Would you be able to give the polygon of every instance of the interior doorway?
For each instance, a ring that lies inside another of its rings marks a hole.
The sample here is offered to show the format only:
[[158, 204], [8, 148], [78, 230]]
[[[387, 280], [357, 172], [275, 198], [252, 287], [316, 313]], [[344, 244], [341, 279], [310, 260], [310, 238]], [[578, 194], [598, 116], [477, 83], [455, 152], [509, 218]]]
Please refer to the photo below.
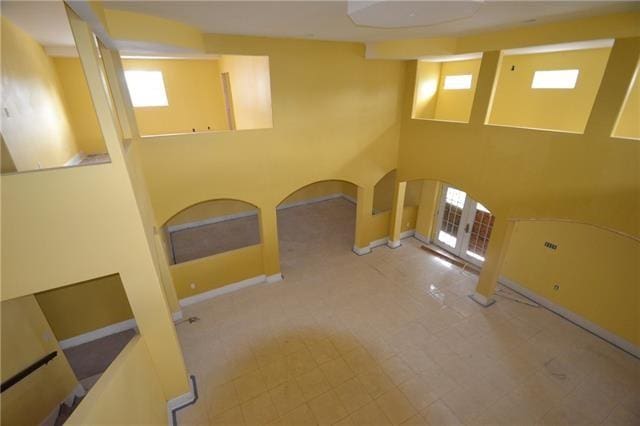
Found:
[[437, 217], [437, 225], [435, 237], [435, 244], [455, 255], [479, 266], [483, 264], [495, 218], [487, 208], [477, 201], [468, 196], [465, 192], [448, 185], [444, 185], [441, 195]]

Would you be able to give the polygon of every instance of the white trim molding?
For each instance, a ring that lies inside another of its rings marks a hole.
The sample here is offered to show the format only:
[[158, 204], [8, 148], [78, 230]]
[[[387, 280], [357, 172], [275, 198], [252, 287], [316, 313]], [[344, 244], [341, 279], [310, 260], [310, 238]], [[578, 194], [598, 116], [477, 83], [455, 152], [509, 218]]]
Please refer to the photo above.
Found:
[[196, 401], [197, 397], [197, 391], [195, 382], [195, 378], [193, 375], [189, 375], [190, 390], [184, 394], [177, 397], [171, 399], [167, 401], [168, 425], [173, 425], [177, 426], [174, 420], [174, 412]]
[[487, 297], [477, 292], [473, 292], [475, 293], [473, 294], [468, 297], [480, 305], [484, 307], [488, 307], [494, 304], [495, 300], [491, 298], [487, 298]]
[[[212, 224], [227, 221], [259, 215], [257, 209], [254, 210], [209, 218], [197, 221], [174, 225], [168, 226], [166, 230], [170, 233]], [[275, 209], [278, 210], [282, 210], [294, 207], [297, 207], [335, 199], [342, 198], [354, 204], [357, 204], [356, 200], [346, 194], [340, 193], [336, 193], [309, 199], [286, 204], [282, 204]]]
[[183, 319], [183, 314], [182, 310], [180, 310], [172, 313], [172, 317], [174, 322]]
[[430, 244], [432, 243], [431, 238], [428, 237], [416, 231], [415, 230], [413, 237], [422, 242], [426, 244]]
[[248, 287], [266, 282], [267, 276], [263, 274], [258, 276], [250, 278], [201, 293], [186, 298], [180, 299], [179, 304], [183, 307], [197, 303], [229, 293]]
[[86, 158], [86, 154], [81, 151], [77, 153], [66, 162], [64, 164], [65, 167], [74, 166], [79, 165], [82, 161], [82, 160]]
[[569, 321], [627, 352], [640, 359], [640, 348], [632, 343], [575, 313], [540, 296], [529, 289], [501, 275], [498, 281], [502, 285], [531, 300]]
[[401, 246], [401, 244], [400, 240], [388, 240], [387, 242], [387, 246], [392, 249], [395, 249]]
[[76, 336], [63, 340], [59, 342], [61, 349], [65, 349], [83, 344], [92, 341], [114, 334], [130, 329], [136, 328], [135, 318], [123, 321]]
[[369, 246], [365, 246], [367, 247], [360, 248], [354, 245], [352, 251], [356, 254], [360, 256], [368, 254], [371, 252], [371, 247]]
[[270, 275], [266, 277], [266, 282], [269, 283], [275, 283], [283, 280], [283, 276], [282, 273], [278, 273], [276, 274]]

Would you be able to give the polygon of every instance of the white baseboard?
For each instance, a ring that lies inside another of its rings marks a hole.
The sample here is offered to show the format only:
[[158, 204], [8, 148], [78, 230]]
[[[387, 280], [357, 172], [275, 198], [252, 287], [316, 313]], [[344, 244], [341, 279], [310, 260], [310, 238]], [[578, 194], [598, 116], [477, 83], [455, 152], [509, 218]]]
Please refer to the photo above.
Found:
[[253, 216], [257, 216], [258, 214], [257, 210], [254, 210], [227, 215], [214, 217], [192, 222], [170, 226], [167, 229], [169, 233], [170, 233], [182, 230], [194, 228], [212, 224], [226, 221], [238, 219]]
[[388, 237], [386, 237], [370, 242], [369, 247], [371, 249], [379, 247], [387, 244], [388, 240]]
[[352, 251], [353, 249], [353, 252], [360, 256], [365, 255], [371, 252], [371, 250], [370, 246], [365, 246], [367, 247], [360, 248], [354, 245]]
[[86, 392], [83, 386], [79, 382], [69, 395], [68, 395], [54, 407], [54, 408], [40, 424], [40, 426], [54, 426], [59, 414], [60, 406], [63, 403], [70, 407], [72, 406], [75, 398], [85, 396]]
[[130, 329], [136, 328], [136, 324], [135, 319], [131, 319], [117, 323], [76, 336], [60, 341], [59, 344], [62, 349], [65, 349], [83, 344], [95, 340], [117, 333]]
[[481, 294], [477, 292], [473, 292], [475, 293], [473, 294], [468, 297], [480, 305], [484, 307], [488, 307], [494, 304], [495, 300], [491, 298], [488, 298]]
[[542, 297], [525, 287], [501, 275], [498, 282], [508, 288], [533, 301], [562, 317], [582, 328], [640, 359], [640, 348], [632, 343], [573, 312]]
[[[169, 233], [198, 227], [226, 221], [238, 219], [257, 215], [258, 214], [257, 210], [238, 213], [215, 217], [187, 223], [169, 226], [167, 229]], [[314, 198], [281, 205], [277, 207], [277, 210], [282, 210], [295, 207], [312, 204], [339, 198], [343, 198], [346, 200], [356, 204], [356, 200], [342, 193], [336, 193]]]
[[64, 167], [73, 166], [80, 164], [85, 157], [86, 159], [86, 155], [84, 152], [80, 151], [71, 158], [66, 162], [64, 163]]
[[401, 240], [404, 239], [411, 237], [413, 237], [415, 233], [415, 229], [411, 229], [400, 233], [400, 238]]
[[354, 198], [350, 196], [343, 193], [341, 193], [341, 197], [350, 202], [357, 205], [357, 199]]
[[167, 401], [168, 425], [173, 425], [177, 426], [174, 420], [173, 412], [192, 403], [197, 398], [197, 392], [195, 388], [194, 380], [190, 374], [189, 377], [190, 390], [186, 393], [179, 396], [171, 399]]
[[428, 237], [416, 231], [415, 230], [413, 237], [422, 242], [426, 244], [430, 244], [432, 243], [431, 238]]
[[387, 242], [387, 246], [392, 249], [393, 249], [397, 248], [401, 246], [401, 244], [400, 240], [388, 240]]
[[251, 286], [266, 282], [267, 276], [263, 274], [258, 276], [227, 285], [192, 296], [180, 299], [179, 304], [183, 307], [197, 303], [229, 293]]
[[282, 273], [278, 273], [266, 277], [266, 282], [269, 283], [275, 283], [283, 280], [283, 276]]

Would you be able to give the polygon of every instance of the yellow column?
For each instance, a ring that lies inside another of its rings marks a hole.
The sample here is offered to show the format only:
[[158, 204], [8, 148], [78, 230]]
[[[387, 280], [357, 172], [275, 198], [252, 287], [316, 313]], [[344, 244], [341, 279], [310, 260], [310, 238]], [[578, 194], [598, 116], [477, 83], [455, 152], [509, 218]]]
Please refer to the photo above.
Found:
[[406, 188], [406, 182], [398, 182], [395, 187], [390, 223], [389, 238], [387, 245], [391, 248], [396, 248], [401, 245], [400, 240], [402, 221]]
[[491, 297], [494, 294], [501, 269], [508, 247], [513, 229], [514, 222], [502, 218], [496, 217], [492, 231], [483, 266], [480, 275], [477, 287], [472, 299], [484, 306], [489, 306], [495, 302]]
[[357, 190], [357, 201], [355, 239], [353, 250], [356, 254], [361, 255], [368, 254], [371, 250], [369, 246], [369, 234], [370, 223], [373, 207], [374, 187], [361, 187], [359, 186]]
[[415, 237], [419, 240], [425, 243], [430, 243], [435, 215], [437, 209], [440, 186], [439, 182], [431, 180], [425, 180], [423, 183], [417, 215]]
[[264, 273], [266, 274], [268, 282], [276, 282], [282, 280], [282, 276], [280, 267], [277, 216], [276, 206], [268, 206], [260, 209], [260, 228], [263, 251], [263, 257]]
[[178, 401], [192, 397], [185, 364], [162, 283], [154, 261], [152, 244], [155, 244], [152, 231], [145, 223], [145, 219], [137, 198], [132, 175], [136, 171], [128, 169], [122, 144], [106, 89], [103, 83], [100, 60], [94, 41], [92, 32], [86, 23], [67, 7], [67, 13], [98, 120], [111, 160], [110, 168], [115, 184], [120, 186], [125, 202], [121, 207], [130, 219], [122, 223], [123, 235], [127, 235], [127, 239], [122, 241], [127, 253], [122, 264], [118, 265], [120, 276], [140, 333], [148, 349], [157, 374], [161, 382], [163, 393], [170, 405]]

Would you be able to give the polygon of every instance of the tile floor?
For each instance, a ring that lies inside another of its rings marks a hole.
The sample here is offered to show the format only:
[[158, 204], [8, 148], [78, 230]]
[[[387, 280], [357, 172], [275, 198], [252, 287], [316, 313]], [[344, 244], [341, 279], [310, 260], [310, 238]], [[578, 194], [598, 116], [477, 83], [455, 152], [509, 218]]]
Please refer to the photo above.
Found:
[[485, 309], [468, 299], [478, 279], [421, 250], [419, 241], [408, 238], [398, 250], [381, 247], [360, 258], [351, 252], [354, 206], [336, 201], [286, 210], [279, 221], [284, 282], [255, 286], [185, 308], [185, 315], [198, 315], [202, 321], [177, 326], [189, 370], [197, 376], [200, 398], [197, 403], [178, 412], [178, 424], [255, 425], [381, 425], [396, 424], [419, 425], [640, 424], [640, 361], [542, 308], [536, 308], [501, 297], [493, 307]]

